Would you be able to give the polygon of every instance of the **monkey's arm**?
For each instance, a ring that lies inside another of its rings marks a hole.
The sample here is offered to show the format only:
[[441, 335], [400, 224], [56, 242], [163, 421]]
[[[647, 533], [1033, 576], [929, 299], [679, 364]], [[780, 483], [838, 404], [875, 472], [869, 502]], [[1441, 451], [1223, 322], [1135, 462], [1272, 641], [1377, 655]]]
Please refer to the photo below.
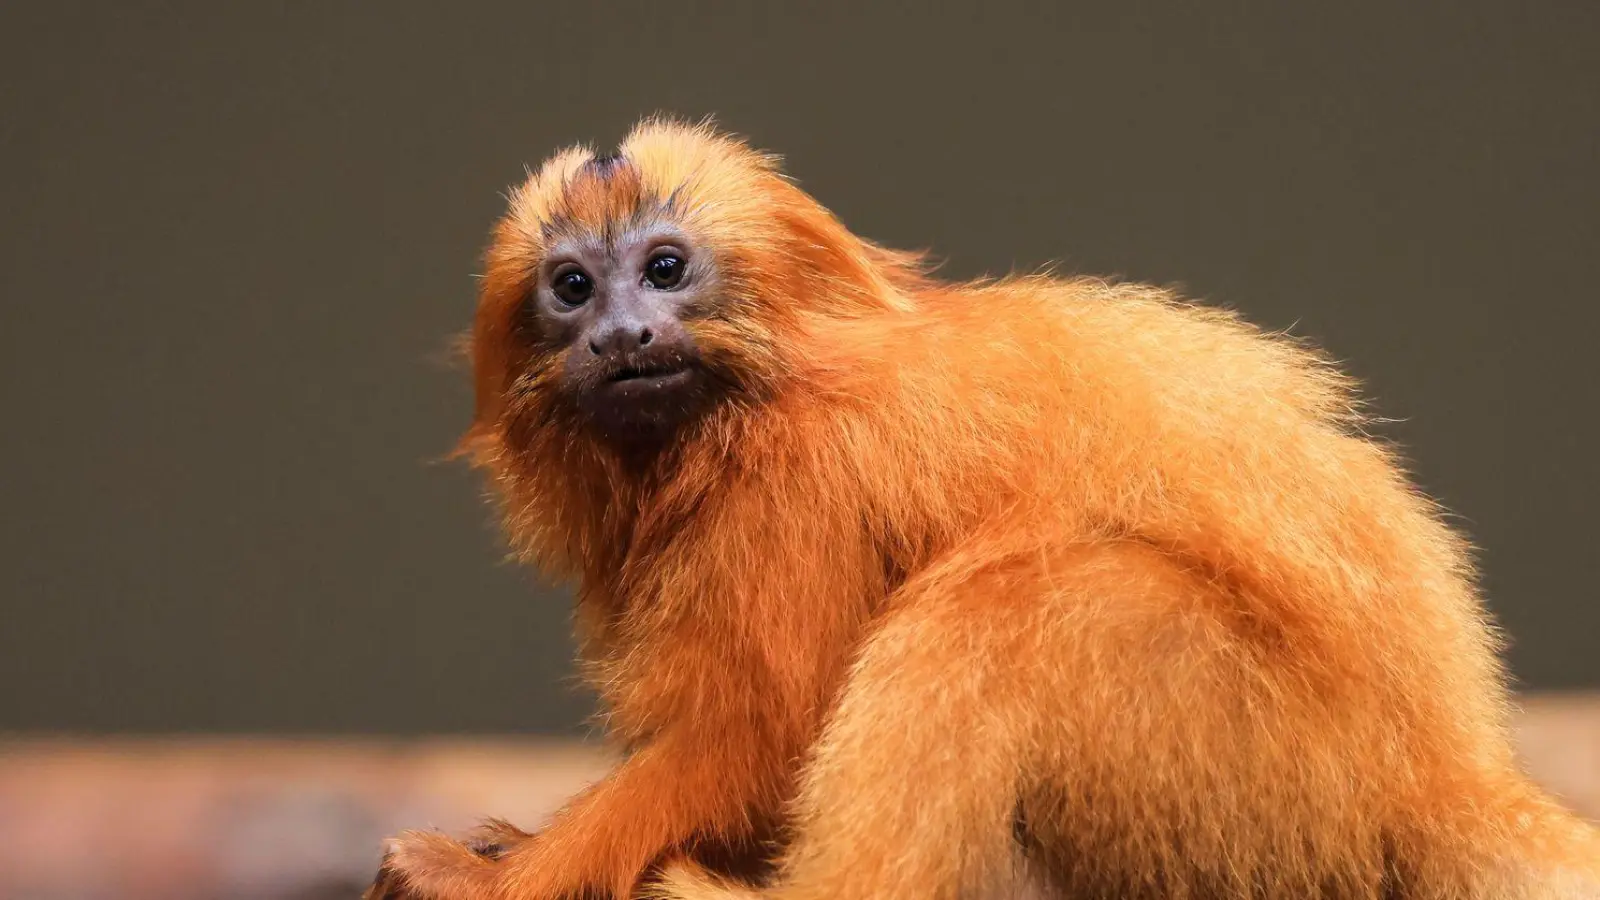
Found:
[[[647, 868], [668, 855], [738, 852], [759, 844], [782, 814], [795, 789], [796, 762], [815, 739], [823, 715], [882, 582], [882, 566], [856, 515], [807, 499], [805, 516], [775, 513], [772, 489], [756, 484], [723, 485], [718, 518], [729, 530], [708, 530], [681, 544], [671, 540], [651, 551], [661, 568], [678, 576], [645, 586], [605, 646], [595, 678], [609, 709], [612, 737], [636, 749], [610, 776], [577, 797], [541, 833], [516, 841], [496, 860], [442, 835], [412, 832], [393, 841], [387, 867], [409, 896], [439, 900], [555, 900], [583, 894], [626, 898]], [[725, 564], [735, 549], [740, 556], [767, 561], [756, 576]], [[752, 469], [769, 473], [800, 464], [784, 458]]]
[[[497, 859], [474, 851], [469, 845], [437, 833], [409, 832], [392, 841], [383, 879], [402, 888], [387, 895], [382, 885], [368, 896], [405, 896], [460, 900], [487, 898], [555, 898], [577, 896], [588, 890], [610, 897], [627, 897], [646, 868], [665, 854], [705, 842], [727, 846], [751, 841], [790, 795], [792, 778], [785, 764], [801, 749], [775, 727], [777, 716], [756, 710], [757, 700], [771, 694], [731, 676], [728, 659], [684, 637], [652, 654], [653, 676], [637, 679], [641, 687], [695, 686], [694, 714], [674, 716], [603, 780], [575, 798], [542, 832], [506, 845]], [[504, 842], [504, 830], [486, 837]]]

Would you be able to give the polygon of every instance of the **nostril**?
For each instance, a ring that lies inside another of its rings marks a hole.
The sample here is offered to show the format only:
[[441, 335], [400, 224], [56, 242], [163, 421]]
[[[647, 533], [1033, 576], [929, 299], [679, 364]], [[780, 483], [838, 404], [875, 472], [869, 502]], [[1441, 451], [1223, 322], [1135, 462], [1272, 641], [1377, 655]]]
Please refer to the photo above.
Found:
[[588, 343], [588, 347], [593, 355], [597, 356], [601, 355], [602, 351], [601, 348], [596, 340], [591, 339]]
[[645, 346], [652, 342], [654, 336], [652, 330], [648, 328], [645, 328], [641, 331], [639, 340], [640, 346]]

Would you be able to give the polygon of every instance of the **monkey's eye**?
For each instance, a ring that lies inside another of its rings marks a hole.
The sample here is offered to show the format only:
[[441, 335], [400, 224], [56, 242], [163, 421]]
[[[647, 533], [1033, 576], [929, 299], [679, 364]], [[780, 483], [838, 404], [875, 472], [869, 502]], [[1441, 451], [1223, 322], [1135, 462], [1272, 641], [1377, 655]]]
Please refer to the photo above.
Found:
[[682, 257], [669, 253], [663, 253], [652, 258], [646, 265], [645, 276], [649, 283], [657, 289], [669, 289], [678, 285], [682, 280], [686, 266]]
[[594, 292], [594, 284], [587, 274], [577, 268], [556, 272], [551, 288], [557, 299], [565, 305], [571, 307], [581, 306], [591, 298]]

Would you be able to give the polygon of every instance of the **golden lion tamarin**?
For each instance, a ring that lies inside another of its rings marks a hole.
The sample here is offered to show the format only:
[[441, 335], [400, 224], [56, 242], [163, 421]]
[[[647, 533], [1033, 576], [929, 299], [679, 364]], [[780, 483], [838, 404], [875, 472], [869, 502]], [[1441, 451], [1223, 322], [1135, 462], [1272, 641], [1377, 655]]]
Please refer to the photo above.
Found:
[[1505, 680], [1462, 545], [1383, 448], [1365, 437], [1348, 382], [1314, 351], [1156, 289], [1081, 278], [1014, 277], [955, 285], [935, 280], [919, 258], [862, 241], [746, 145], [702, 127], [647, 121], [612, 156], [566, 150], [515, 191], [493, 237], [471, 340], [478, 399], [462, 451], [490, 474], [514, 545], [530, 562], [577, 581], [584, 656], [627, 759], [533, 836], [499, 823], [465, 843], [418, 831], [393, 840], [371, 896], [498, 900], [606, 897], [944, 898], [1015, 891], [1074, 898], [1588, 898], [1600, 896], [1600, 840], [1523, 777], [1508, 737]]

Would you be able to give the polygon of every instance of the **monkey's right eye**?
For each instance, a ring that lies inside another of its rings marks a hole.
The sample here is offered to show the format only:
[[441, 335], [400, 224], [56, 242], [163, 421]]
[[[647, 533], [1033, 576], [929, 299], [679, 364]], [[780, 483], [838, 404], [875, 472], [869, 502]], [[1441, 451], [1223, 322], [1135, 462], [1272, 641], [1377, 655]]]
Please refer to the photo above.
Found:
[[551, 288], [558, 300], [568, 307], [578, 307], [587, 302], [593, 295], [594, 285], [591, 279], [581, 270], [572, 269], [556, 273]]

